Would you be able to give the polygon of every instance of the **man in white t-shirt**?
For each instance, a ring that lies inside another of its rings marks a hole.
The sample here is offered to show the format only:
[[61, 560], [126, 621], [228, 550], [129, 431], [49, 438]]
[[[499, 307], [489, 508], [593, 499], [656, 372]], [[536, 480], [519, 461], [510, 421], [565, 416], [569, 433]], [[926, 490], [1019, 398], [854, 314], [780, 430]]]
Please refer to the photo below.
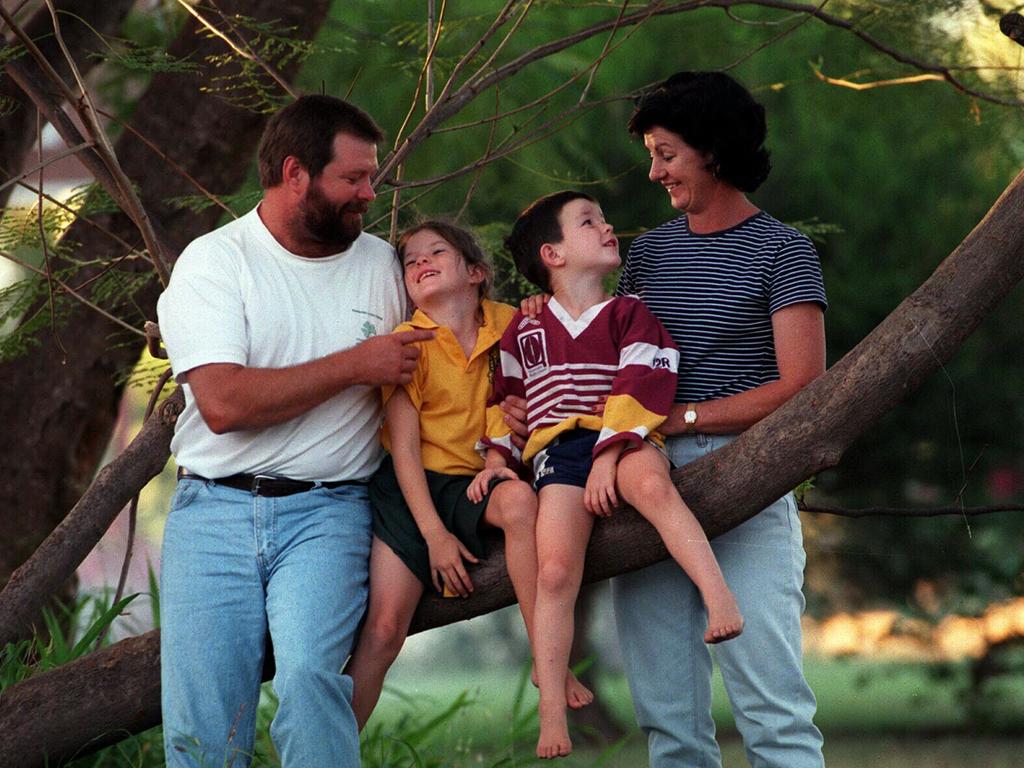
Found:
[[362, 215], [375, 196], [371, 183], [381, 131], [359, 108], [331, 96], [304, 96], [277, 113], [268, 124], [258, 151], [264, 198], [254, 211], [192, 242], [182, 254], [158, 306], [161, 331], [186, 402], [172, 442], [180, 477], [164, 533], [161, 586], [162, 707], [167, 764], [172, 766], [247, 765], [251, 758], [266, 634], [272, 639], [275, 667], [274, 687], [280, 704], [270, 732], [284, 766], [359, 766], [358, 734], [351, 708], [351, 679], [341, 674], [366, 603], [372, 519], [364, 483], [382, 460], [377, 435], [381, 417], [378, 386], [409, 382], [419, 352], [413, 343], [433, 336], [427, 330], [388, 334], [407, 314], [400, 266], [389, 244], [362, 231]]

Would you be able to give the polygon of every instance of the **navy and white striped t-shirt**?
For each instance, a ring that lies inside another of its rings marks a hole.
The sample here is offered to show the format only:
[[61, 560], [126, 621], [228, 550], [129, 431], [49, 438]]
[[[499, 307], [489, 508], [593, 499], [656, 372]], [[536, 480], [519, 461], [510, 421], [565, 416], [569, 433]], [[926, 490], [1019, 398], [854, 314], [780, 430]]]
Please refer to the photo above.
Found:
[[792, 304], [811, 301], [827, 307], [820, 265], [814, 246], [807, 237], [762, 211], [728, 230], [707, 234], [691, 233], [685, 214], [634, 239], [617, 290], [618, 295], [638, 295], [667, 329], [681, 352], [675, 403], [700, 402], [736, 394], [778, 379], [771, 321], [773, 312]]

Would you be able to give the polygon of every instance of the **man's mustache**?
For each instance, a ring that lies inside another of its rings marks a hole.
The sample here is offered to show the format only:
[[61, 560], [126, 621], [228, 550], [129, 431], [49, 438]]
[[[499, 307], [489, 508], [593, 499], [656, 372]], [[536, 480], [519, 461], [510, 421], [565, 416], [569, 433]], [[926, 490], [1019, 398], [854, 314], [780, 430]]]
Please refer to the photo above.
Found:
[[368, 210], [369, 205], [365, 202], [351, 202], [341, 207], [340, 212], [342, 214], [350, 213], [357, 214], [365, 214]]

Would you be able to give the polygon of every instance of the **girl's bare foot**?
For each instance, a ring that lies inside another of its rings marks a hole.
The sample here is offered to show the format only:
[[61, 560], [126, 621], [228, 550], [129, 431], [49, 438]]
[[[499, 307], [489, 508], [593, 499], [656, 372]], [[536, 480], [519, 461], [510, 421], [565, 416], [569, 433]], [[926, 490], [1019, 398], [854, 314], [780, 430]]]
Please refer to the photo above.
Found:
[[565, 686], [566, 704], [573, 709], [580, 709], [592, 703], [594, 699], [594, 694], [590, 689], [578, 680], [571, 670], [567, 670]]
[[704, 642], [711, 644], [718, 643], [735, 638], [743, 632], [744, 620], [739, 610], [734, 595], [726, 588], [719, 594], [709, 596], [706, 602], [708, 617], [708, 628], [704, 636]]
[[[593, 702], [594, 696], [593, 692], [576, 678], [572, 671], [567, 669], [565, 681], [565, 687], [566, 705], [573, 709], [580, 709], [588, 705]], [[531, 681], [534, 687], [538, 687], [535, 668], [531, 672]]]
[[557, 701], [553, 704], [542, 702], [539, 705], [540, 734], [536, 751], [537, 756], [542, 759], [551, 759], [568, 755], [572, 750], [572, 745], [568, 732], [565, 705]]

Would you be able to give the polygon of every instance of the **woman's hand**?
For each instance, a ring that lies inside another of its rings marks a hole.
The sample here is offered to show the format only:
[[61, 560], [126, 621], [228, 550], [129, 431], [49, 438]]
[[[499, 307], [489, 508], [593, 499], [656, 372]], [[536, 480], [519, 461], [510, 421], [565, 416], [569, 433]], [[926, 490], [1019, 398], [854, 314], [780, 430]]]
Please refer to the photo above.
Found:
[[527, 403], [525, 399], [514, 395], [507, 395], [499, 405], [504, 414], [504, 421], [511, 430], [511, 438], [520, 451], [524, 448], [529, 435], [527, 424]]
[[605, 450], [594, 459], [591, 470], [588, 476], [584, 497], [584, 503], [586, 510], [597, 516], [604, 517], [609, 517], [618, 505], [615, 483], [617, 469], [618, 451], [611, 451]]
[[549, 294], [536, 294], [526, 297], [521, 301], [520, 310], [526, 317], [533, 319], [542, 314], [544, 307], [551, 297]]
[[434, 586], [439, 592], [443, 592], [443, 586], [447, 586], [451, 592], [461, 597], [467, 597], [473, 590], [473, 586], [462, 560], [477, 563], [477, 559], [456, 536], [446, 529], [442, 529], [427, 539], [431, 578]]
[[493, 467], [486, 468], [479, 472], [471, 483], [467, 490], [467, 497], [475, 503], [480, 503], [487, 494], [490, 482], [495, 478], [518, 479], [517, 473], [505, 466]]

